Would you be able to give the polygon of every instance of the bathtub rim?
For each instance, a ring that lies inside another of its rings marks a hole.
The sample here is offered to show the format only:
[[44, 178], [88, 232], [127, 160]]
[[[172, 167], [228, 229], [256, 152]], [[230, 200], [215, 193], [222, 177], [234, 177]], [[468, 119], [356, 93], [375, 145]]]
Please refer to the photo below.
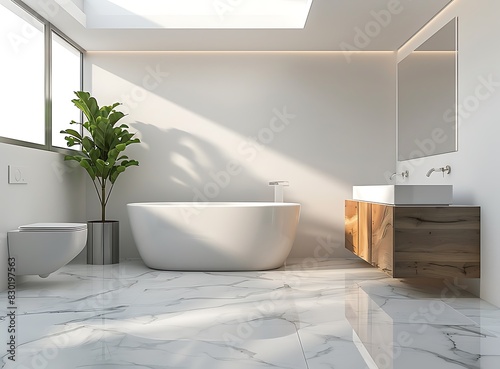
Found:
[[243, 208], [247, 207], [249, 208], [253, 207], [257, 208], [274, 207], [288, 207], [301, 206], [301, 203], [285, 202], [282, 203], [278, 202], [135, 202], [131, 203], [127, 203], [127, 207], [169, 207], [173, 208], [180, 207], [196, 207], [203, 208], [201, 207], [222, 208], [236, 208], [240, 207]]

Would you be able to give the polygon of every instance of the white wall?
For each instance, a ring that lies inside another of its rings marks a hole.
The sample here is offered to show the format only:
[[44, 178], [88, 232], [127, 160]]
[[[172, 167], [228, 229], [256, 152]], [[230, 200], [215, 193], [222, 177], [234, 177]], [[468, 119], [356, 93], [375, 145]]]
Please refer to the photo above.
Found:
[[[401, 51], [401, 57], [416, 45], [420, 43], [455, 16], [459, 16], [459, 47], [458, 76], [460, 113], [458, 135], [458, 152], [434, 156], [419, 160], [398, 162], [398, 170], [410, 168], [410, 178], [408, 183], [437, 184], [454, 184], [454, 203], [459, 204], [472, 204], [481, 206], [481, 265], [480, 293], [482, 298], [500, 306], [500, 267], [500, 243], [498, 239], [498, 228], [500, 221], [498, 186], [500, 176], [498, 168], [500, 125], [500, 50], [497, 43], [500, 38], [500, 23], [498, 19], [500, 12], [500, 2], [488, 0], [455, 0], [446, 10], [432, 21], [415, 40]], [[432, 167], [440, 167], [451, 164], [452, 173], [444, 178], [439, 174], [433, 174], [429, 179], [424, 174]], [[468, 282], [478, 290], [478, 281]]]
[[[0, 186], [1, 202], [0, 225], [0, 291], [6, 288], [6, 273], [5, 269], [7, 257], [7, 232], [21, 225], [38, 222], [85, 222], [85, 184], [81, 168], [76, 168], [63, 161], [63, 155], [49, 152], [0, 143]], [[12, 165], [25, 167], [25, 173], [28, 184], [8, 184], [8, 165]]]
[[[228, 185], [219, 186], [218, 196], [208, 196], [209, 201], [268, 201], [273, 199], [273, 189], [267, 186], [268, 180], [289, 180], [291, 186], [285, 190], [285, 200], [302, 203], [302, 215], [291, 257], [324, 256], [332, 257], [353, 256], [344, 250], [344, 200], [351, 197], [351, 186], [357, 184], [385, 183], [384, 172], [394, 170], [395, 134], [395, 53], [354, 54], [350, 64], [342, 53], [197, 52], [133, 53], [89, 52], [86, 60], [87, 86], [103, 105], [120, 100], [129, 116], [123, 120], [138, 132], [144, 144], [129, 148], [129, 156], [140, 160], [140, 167], [128, 169], [118, 181], [109, 205], [109, 218], [121, 220], [121, 257], [138, 257], [131, 235], [125, 203], [144, 201], [193, 201], [195, 194], [214, 180], [210, 173], [221, 173], [232, 160], [242, 165], [242, 173], [231, 177]], [[87, 183], [88, 219], [99, 217], [98, 203], [92, 186]], [[257, 137], [259, 148], [249, 142], [249, 137]], [[292, 117], [286, 119], [280, 118], [285, 112]]]

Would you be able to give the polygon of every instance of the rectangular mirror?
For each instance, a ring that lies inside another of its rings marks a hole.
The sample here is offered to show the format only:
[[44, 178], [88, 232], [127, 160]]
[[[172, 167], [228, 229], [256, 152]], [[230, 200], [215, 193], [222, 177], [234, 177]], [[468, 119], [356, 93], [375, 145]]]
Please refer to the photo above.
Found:
[[454, 18], [416, 49], [398, 63], [398, 160], [401, 161], [456, 151], [457, 147], [457, 28], [458, 19]]

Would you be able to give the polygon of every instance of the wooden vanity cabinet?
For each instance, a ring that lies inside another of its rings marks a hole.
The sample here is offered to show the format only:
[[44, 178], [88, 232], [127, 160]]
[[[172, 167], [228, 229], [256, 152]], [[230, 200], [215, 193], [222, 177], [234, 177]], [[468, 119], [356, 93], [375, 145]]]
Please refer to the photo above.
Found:
[[395, 278], [422, 277], [451, 278], [455, 277], [480, 278], [480, 207], [474, 206], [411, 206], [389, 205], [351, 200], [345, 200], [345, 247], [359, 257]]

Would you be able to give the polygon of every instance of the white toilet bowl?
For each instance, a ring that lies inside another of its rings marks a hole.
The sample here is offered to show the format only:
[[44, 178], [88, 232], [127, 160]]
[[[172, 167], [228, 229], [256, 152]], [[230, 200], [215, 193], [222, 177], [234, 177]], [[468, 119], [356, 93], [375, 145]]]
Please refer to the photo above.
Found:
[[53, 272], [65, 265], [80, 253], [86, 244], [87, 236], [87, 225], [83, 223], [36, 223], [19, 227], [18, 230], [8, 232], [8, 243], [9, 257], [15, 258], [16, 271], [16, 275], [39, 275], [44, 278]]

